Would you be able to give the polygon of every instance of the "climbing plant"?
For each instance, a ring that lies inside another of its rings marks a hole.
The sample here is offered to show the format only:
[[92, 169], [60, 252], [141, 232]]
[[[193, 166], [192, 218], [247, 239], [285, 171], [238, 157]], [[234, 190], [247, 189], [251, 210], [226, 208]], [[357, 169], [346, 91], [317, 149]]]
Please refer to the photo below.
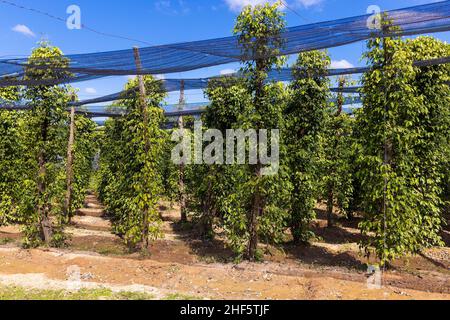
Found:
[[[43, 242], [48, 245], [62, 246], [66, 238], [63, 232], [63, 228], [67, 221], [62, 212], [65, 182], [68, 128], [69, 116], [67, 110], [68, 102], [76, 96], [72, 87], [65, 86], [35, 86], [24, 88], [14, 87], [0, 89], [0, 99], [8, 101], [23, 99], [31, 106], [31, 111], [1, 111], [1, 135], [0, 148], [2, 156], [0, 179], [1, 191], [0, 219], [2, 223], [11, 222], [22, 224], [24, 231], [24, 245], [28, 247], [38, 246]], [[75, 153], [77, 160], [74, 166], [75, 179], [74, 192], [75, 200], [72, 204], [71, 215], [78, 208], [82, 206], [91, 171], [91, 163], [95, 150], [93, 132], [95, 125], [92, 121], [77, 115], [78, 139], [75, 145]], [[67, 72], [45, 68], [51, 64], [63, 68], [68, 65], [68, 60], [64, 58], [60, 50], [46, 42], [41, 42], [31, 55], [29, 61], [34, 67], [26, 67], [24, 78], [29, 79], [61, 79], [68, 76]]]
[[[332, 227], [334, 223], [333, 218], [334, 207], [337, 206], [341, 215], [349, 216], [353, 193], [353, 179], [352, 160], [353, 152], [352, 143], [353, 141], [352, 134], [354, 122], [353, 118], [343, 110], [345, 98], [342, 92], [339, 92], [336, 97], [336, 102], [332, 102], [326, 110], [326, 116], [323, 124], [324, 128], [320, 136], [320, 148], [319, 167], [321, 179], [322, 197], [327, 203], [327, 214], [328, 226]], [[351, 80], [345, 77], [340, 77], [338, 80], [339, 87], [343, 89]]]
[[[446, 202], [448, 207], [450, 184], [449, 175], [450, 161], [450, 88], [448, 84], [450, 80], [450, 64], [425, 67], [415, 67], [416, 75], [414, 82], [414, 86], [417, 94], [423, 98], [423, 109], [420, 114], [421, 134], [421, 140], [417, 142], [418, 153], [420, 170], [423, 176], [421, 185], [424, 200], [428, 200], [428, 194], [434, 195], [440, 194], [441, 201]], [[405, 40], [405, 50], [411, 51], [413, 57], [416, 61], [440, 58], [450, 56], [450, 45], [431, 37], [422, 36], [415, 39]]]
[[[54, 86], [41, 86], [26, 87], [22, 94], [24, 99], [28, 100], [31, 109], [27, 116], [24, 129], [24, 143], [25, 147], [23, 155], [27, 162], [27, 172], [23, 198], [27, 199], [28, 207], [24, 209], [24, 230], [26, 246], [36, 246], [43, 242], [54, 245], [61, 245], [65, 238], [62, 231], [64, 222], [61, 212], [63, 202], [65, 169], [64, 164], [64, 156], [66, 152], [66, 145], [67, 129], [65, 125], [67, 118], [66, 108], [68, 103], [72, 98], [74, 94], [73, 90], [67, 85]], [[69, 62], [63, 55], [60, 49], [52, 46], [46, 42], [41, 42], [28, 59], [30, 65], [25, 68], [25, 80], [60, 79], [67, 77], [68, 73], [59, 69], [45, 68], [49, 65], [56, 66], [62, 68], [67, 67]]]
[[[127, 115], [122, 118], [108, 121], [105, 130], [105, 140], [102, 147], [101, 158], [101, 168], [102, 180], [99, 187], [100, 194], [107, 207], [108, 212], [112, 215], [114, 231], [122, 237], [129, 246], [133, 248], [140, 244], [142, 248], [148, 247], [149, 241], [161, 236], [160, 226], [161, 222], [158, 210], [158, 202], [163, 193], [161, 169], [164, 142], [166, 138], [161, 126], [164, 120], [162, 108], [160, 106], [165, 95], [160, 82], [156, 81], [149, 75], [144, 78], [147, 95], [143, 106], [138, 93], [130, 99], [119, 101], [119, 104], [127, 108]], [[138, 79], [133, 79], [128, 82], [125, 89], [129, 90], [138, 87]], [[143, 122], [145, 111], [148, 121], [147, 127]]]
[[[22, 131], [23, 125], [23, 113], [2, 110], [0, 113], [0, 225], [2, 225], [19, 221], [20, 203], [20, 196], [22, 189], [22, 182], [24, 179], [24, 164], [22, 154], [24, 150]], [[0, 99], [9, 101], [18, 99], [15, 88], [8, 88], [4, 90], [0, 87]]]
[[[448, 87], [445, 88], [444, 81], [448, 80], [448, 67], [444, 66], [420, 68], [413, 66], [413, 61], [419, 58], [448, 56], [448, 45], [436, 42], [426, 38], [405, 41], [388, 37], [383, 39], [376, 38], [368, 41], [368, 49], [365, 56], [372, 68], [363, 78], [363, 110], [358, 114], [357, 122], [360, 156], [358, 160], [362, 167], [359, 174], [364, 192], [364, 205], [365, 217], [361, 225], [362, 232], [369, 239], [362, 243], [368, 254], [374, 250], [382, 264], [405, 254], [420, 252], [423, 248], [441, 243], [438, 233], [441, 227], [441, 213], [442, 209], [439, 164], [442, 154], [440, 150], [448, 139], [448, 102]], [[387, 22], [384, 30], [391, 28]]]
[[[279, 96], [279, 88], [275, 85], [268, 85], [266, 82], [269, 72], [275, 68], [282, 66], [284, 59], [277, 56], [284, 45], [282, 35], [285, 25], [283, 14], [279, 9], [280, 3], [246, 6], [237, 19], [234, 32], [238, 39], [242, 52], [245, 56], [257, 57], [256, 59], [242, 62], [241, 72], [246, 80], [246, 88], [252, 99], [251, 110], [245, 120], [241, 124], [242, 128], [251, 128], [257, 130], [264, 129], [268, 130], [275, 129], [279, 130], [283, 120], [282, 114], [283, 104], [274, 97]], [[263, 175], [264, 166], [259, 159], [256, 164], [250, 166], [251, 178], [245, 185], [246, 190], [251, 193], [251, 203], [246, 214], [245, 222], [247, 242], [245, 256], [248, 260], [254, 260], [259, 257], [258, 246], [261, 224], [266, 224], [270, 217], [281, 217], [270, 210], [276, 208], [268, 203], [269, 195], [279, 181], [280, 175], [268, 176]], [[277, 213], [283, 210], [280, 208]]]
[[72, 197], [71, 208], [69, 208], [69, 214], [72, 218], [78, 209], [83, 207], [85, 197], [89, 187], [91, 178], [93, 174], [93, 164], [94, 158], [98, 151], [99, 146], [98, 133], [96, 130], [97, 125], [92, 120], [78, 114], [75, 118], [75, 126], [76, 130], [75, 134], [74, 155], [74, 166], [73, 164], [74, 179], [72, 191]]
[[[325, 51], [313, 51], [300, 54], [293, 69], [294, 80], [290, 86], [291, 95], [285, 111], [286, 126], [285, 137], [288, 149], [288, 157], [286, 161], [290, 171], [289, 175], [293, 187], [291, 197], [289, 226], [295, 242], [307, 242], [313, 235], [309, 228], [310, 223], [315, 216], [314, 208], [319, 197], [319, 146], [320, 138], [325, 122], [329, 95], [329, 81], [324, 73], [330, 64], [330, 59]], [[308, 77], [304, 77], [305, 73]]]
[[[210, 164], [196, 165], [196, 169], [191, 171], [191, 181], [199, 184], [195, 189], [193, 200], [198, 200], [191, 202], [198, 213], [198, 218], [204, 235], [212, 237], [214, 219], [218, 219], [226, 231], [231, 248], [239, 255], [244, 254], [248, 239], [247, 235], [246, 216], [247, 212], [250, 208], [250, 196], [243, 188], [250, 175], [248, 166], [244, 165], [233, 164]], [[251, 109], [251, 98], [243, 80], [224, 77], [210, 82], [206, 94], [211, 103], [203, 116], [204, 127], [219, 130], [224, 138], [227, 130], [240, 127], [240, 117], [247, 118]], [[226, 141], [223, 141], [223, 150], [226, 150]]]
[[[17, 113], [9, 112], [2, 110], [0, 113], [0, 194], [0, 225], [4, 225], [13, 220], [16, 215], [17, 205], [15, 202], [16, 198], [14, 196], [17, 186], [17, 173], [12, 171], [15, 168], [19, 168], [21, 167], [16, 165], [20, 158], [20, 148], [17, 148], [21, 142], [18, 130], [19, 126]], [[14, 101], [18, 99], [18, 93], [16, 88], [12, 87], [8, 87], [4, 88], [0, 88], [0, 100], [7, 102], [8, 101]]]

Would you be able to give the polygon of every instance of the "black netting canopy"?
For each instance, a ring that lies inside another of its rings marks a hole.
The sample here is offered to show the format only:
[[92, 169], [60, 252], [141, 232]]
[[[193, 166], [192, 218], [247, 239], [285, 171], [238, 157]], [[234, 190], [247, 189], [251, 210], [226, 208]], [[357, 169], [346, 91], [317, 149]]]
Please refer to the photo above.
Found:
[[[255, 59], [255, 57], [244, 55], [239, 45], [237, 37], [231, 37], [149, 47], [140, 49], [142, 64], [142, 70], [138, 72], [135, 67], [133, 50], [126, 50], [85, 54], [67, 55], [70, 62], [69, 71], [73, 73], [72, 77], [59, 81], [68, 82], [91, 80], [102, 76], [119, 75], [148, 74], [165, 74], [188, 71], [212, 66]], [[279, 55], [288, 55], [310, 50], [321, 49], [339, 46], [365, 40], [375, 36], [388, 36], [397, 35], [404, 36], [445, 31], [450, 30], [450, 1], [443, 1], [434, 3], [390, 11], [386, 13], [393, 25], [400, 28], [393, 34], [384, 34], [379, 30], [369, 28], [367, 24], [370, 15], [360, 16], [287, 28], [283, 34], [285, 45]], [[7, 59], [0, 61], [0, 79], [7, 77], [15, 77], [20, 79], [24, 73], [24, 67], [27, 63], [27, 59]]]
[[[163, 84], [164, 89], [168, 92], [180, 91], [183, 87], [184, 90], [201, 89], [207, 88], [209, 81], [218, 77], [211, 77], [207, 78], [187, 79], [166, 79], [160, 80]], [[121, 99], [126, 99], [129, 94], [133, 94], [136, 89], [119, 92], [100, 97], [77, 102], [73, 105], [80, 106], [90, 104], [115, 101]], [[279, 70], [274, 70], [268, 74], [268, 81], [274, 81], [289, 82], [293, 80], [293, 70], [290, 68], [284, 68]], [[364, 67], [358, 68], [330, 69], [326, 72], [328, 76], [335, 76], [344, 75], [359, 74], [367, 72], [370, 68]], [[413, 62], [415, 66], [423, 67], [450, 63], [450, 57], [449, 57]], [[360, 87], [348, 87], [344, 88], [330, 88], [331, 92], [355, 93], [359, 93]], [[234, 73], [226, 76], [239, 76], [239, 73]], [[304, 75], [306, 78], [308, 75]]]
[[[163, 108], [166, 117], [170, 118], [182, 116], [198, 116], [205, 112], [207, 107], [209, 106], [209, 102], [201, 102], [197, 103], [171, 104], [160, 106]], [[84, 115], [91, 118], [100, 117], [121, 117], [127, 114], [126, 107], [118, 106], [78, 106], [76, 109], [76, 113]], [[25, 103], [20, 104], [4, 102], [0, 102], [0, 110], [19, 111], [31, 110], [31, 107]], [[361, 103], [361, 99], [358, 97], [346, 97], [343, 105], [352, 105]], [[336, 102], [336, 99], [330, 99], [330, 102]], [[350, 108], [346, 108], [346, 110], [350, 110]]]

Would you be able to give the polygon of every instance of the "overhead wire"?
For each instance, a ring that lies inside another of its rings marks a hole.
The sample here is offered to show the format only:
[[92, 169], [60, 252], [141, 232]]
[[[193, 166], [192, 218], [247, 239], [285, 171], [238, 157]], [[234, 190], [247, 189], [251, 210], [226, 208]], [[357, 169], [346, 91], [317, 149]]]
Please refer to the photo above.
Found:
[[[1, 3], [23, 10], [27, 10], [27, 11], [39, 14], [60, 22], [66, 23], [67, 19], [63, 18], [47, 12], [37, 9], [18, 4], [12, 1], [8, 0], [0, 0], [0, 4]], [[126, 36], [103, 32], [89, 26], [85, 24], [81, 23], [81, 28], [90, 32], [103, 36], [139, 43], [151, 46], [152, 44], [150, 42], [137, 39]]]

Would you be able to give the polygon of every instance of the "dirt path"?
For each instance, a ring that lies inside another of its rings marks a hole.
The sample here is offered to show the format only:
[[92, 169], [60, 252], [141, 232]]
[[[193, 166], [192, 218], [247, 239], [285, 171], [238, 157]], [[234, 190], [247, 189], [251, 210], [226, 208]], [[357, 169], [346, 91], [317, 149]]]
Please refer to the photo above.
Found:
[[[178, 211], [162, 208], [166, 238], [157, 242], [150, 247], [151, 257], [143, 259], [139, 254], [128, 254], [120, 239], [110, 233], [111, 223], [104, 215], [103, 208], [93, 194], [86, 197], [86, 207], [80, 210], [68, 231], [73, 238], [68, 250], [21, 250], [15, 241], [21, 237], [16, 227], [0, 228], [0, 239], [7, 234], [11, 242], [0, 247], [0, 285], [14, 285], [38, 289], [60, 289], [71, 285], [71, 272], [78, 269], [82, 287], [91, 288], [104, 287], [116, 290], [149, 292], [157, 298], [172, 292], [209, 299], [443, 299], [450, 300], [450, 278], [441, 265], [438, 270], [420, 265], [424, 270], [407, 273], [394, 270], [385, 275], [385, 286], [381, 289], [369, 289], [365, 271], [346, 264], [356, 258], [349, 253], [355, 244], [318, 243], [312, 247], [296, 249], [283, 256], [276, 252], [268, 256], [268, 261], [260, 264], [248, 263], [223, 263], [220, 259], [227, 259], [229, 253], [221, 243], [212, 242], [207, 244], [189, 237], [189, 231], [177, 224]], [[439, 251], [445, 261], [447, 251]], [[342, 266], [339, 259], [346, 262]]]

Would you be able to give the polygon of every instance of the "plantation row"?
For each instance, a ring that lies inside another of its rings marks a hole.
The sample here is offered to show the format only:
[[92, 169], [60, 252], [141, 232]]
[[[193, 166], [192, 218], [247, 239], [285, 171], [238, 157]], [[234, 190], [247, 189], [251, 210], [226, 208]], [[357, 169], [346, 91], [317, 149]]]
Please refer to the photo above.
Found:
[[[66, 105], [76, 96], [74, 90], [68, 86], [41, 86], [26, 88], [18, 87], [0, 88], [0, 99], [7, 101], [29, 100], [33, 109], [28, 112], [8, 111], [0, 110], [0, 225], [10, 223], [18, 223], [23, 225], [24, 238], [24, 246], [31, 247], [40, 245], [42, 241], [55, 246], [63, 245], [66, 238], [63, 232], [64, 227], [75, 213], [76, 209], [82, 207], [92, 171], [92, 160], [96, 151], [96, 123], [81, 116], [76, 116], [77, 139], [72, 152], [77, 161], [73, 167], [74, 182], [71, 187], [71, 201], [66, 204], [67, 192], [67, 183], [66, 164], [68, 153], [68, 124], [70, 120]], [[30, 64], [47, 58], [53, 66], [68, 67], [68, 61], [62, 57], [62, 53], [58, 48], [49, 46], [48, 43], [41, 43], [29, 58]], [[58, 79], [65, 76], [64, 72], [53, 71], [49, 69], [27, 69], [25, 79]]]
[[[19, 223], [24, 226], [26, 246], [37, 246], [43, 241], [55, 245], [63, 245], [65, 238], [63, 229], [82, 202], [85, 191], [93, 174], [98, 193], [113, 221], [113, 230], [132, 248], [147, 248], [150, 241], [162, 237], [159, 205], [162, 198], [181, 204], [181, 222], [191, 221], [201, 232], [201, 237], [212, 238], [218, 228], [224, 231], [228, 245], [241, 257], [251, 260], [262, 258], [257, 243], [279, 244], [288, 241], [306, 243], [315, 237], [310, 228], [318, 201], [327, 202], [329, 226], [333, 225], [333, 209], [337, 207], [340, 214], [352, 220], [358, 214], [363, 219], [359, 226], [366, 240], [360, 244], [367, 254], [374, 252], [382, 263], [410, 253], [417, 253], [425, 248], [442, 244], [441, 234], [450, 196], [450, 90], [450, 64], [416, 68], [412, 62], [450, 56], [450, 45], [430, 37], [420, 37], [415, 39], [377, 38], [368, 41], [364, 57], [371, 69], [361, 78], [363, 106], [351, 116], [343, 112], [344, 95], [337, 94], [337, 103], [330, 103], [330, 79], [325, 76], [331, 60], [326, 51], [301, 52], [294, 66], [294, 80], [289, 84], [266, 82], [268, 72], [285, 64], [286, 60], [276, 56], [284, 44], [281, 35], [286, 23], [276, 4], [245, 8], [236, 21], [235, 32], [245, 54], [261, 58], [241, 63], [242, 79], [223, 77], [211, 81], [205, 93], [211, 104], [202, 118], [204, 129], [218, 129], [225, 135], [226, 129], [279, 129], [281, 133], [280, 148], [280, 168], [277, 175], [263, 176], [264, 165], [260, 162], [250, 165], [175, 165], [171, 160], [172, 150], [177, 142], [171, 140], [172, 131], [162, 129], [165, 120], [161, 106], [165, 96], [160, 83], [150, 76], [144, 76], [145, 99], [137, 93], [135, 98], [118, 101], [117, 106], [126, 106], [128, 113], [125, 117], [108, 120], [103, 131], [98, 133], [90, 120], [77, 116], [76, 127], [73, 201], [69, 209], [64, 206], [68, 191], [66, 166], [68, 131], [67, 103], [76, 95], [69, 86], [0, 89], [1, 98], [9, 100], [27, 99], [32, 107], [30, 112], [0, 112], [0, 223]], [[30, 57], [30, 61], [44, 56], [63, 66], [68, 64], [58, 49], [43, 43]], [[49, 69], [29, 69], [25, 75], [30, 79], [57, 79], [65, 76], [62, 72]], [[99, 150], [100, 154], [99, 170], [93, 172], [91, 162]], [[338, 78], [340, 88], [352, 84], [351, 78]], [[127, 83], [126, 89], [140, 86], [138, 78]], [[385, 32], [394, 31], [386, 19], [383, 23]], [[180, 125], [189, 125], [192, 119], [184, 118]]]

